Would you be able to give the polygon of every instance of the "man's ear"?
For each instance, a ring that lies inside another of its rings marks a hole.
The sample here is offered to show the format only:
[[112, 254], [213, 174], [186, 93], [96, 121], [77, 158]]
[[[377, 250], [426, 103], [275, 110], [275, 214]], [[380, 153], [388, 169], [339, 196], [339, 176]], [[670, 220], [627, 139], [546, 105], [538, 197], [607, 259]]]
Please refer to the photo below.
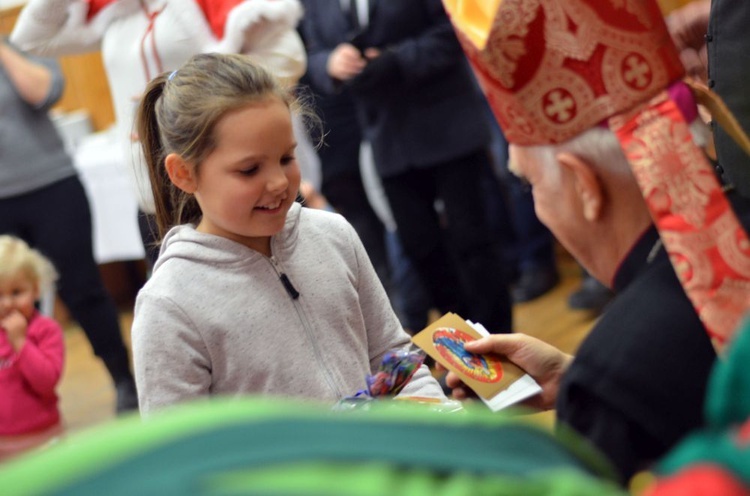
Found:
[[165, 159], [165, 165], [167, 173], [170, 179], [175, 186], [189, 194], [194, 193], [197, 188], [197, 182], [195, 178], [194, 170], [190, 166], [180, 155], [173, 153], [169, 153]]
[[572, 173], [575, 183], [575, 188], [582, 205], [584, 218], [588, 221], [594, 221], [600, 219], [602, 214], [604, 198], [604, 191], [600, 179], [588, 162], [578, 156], [568, 152], [561, 152], [556, 157], [560, 165]]

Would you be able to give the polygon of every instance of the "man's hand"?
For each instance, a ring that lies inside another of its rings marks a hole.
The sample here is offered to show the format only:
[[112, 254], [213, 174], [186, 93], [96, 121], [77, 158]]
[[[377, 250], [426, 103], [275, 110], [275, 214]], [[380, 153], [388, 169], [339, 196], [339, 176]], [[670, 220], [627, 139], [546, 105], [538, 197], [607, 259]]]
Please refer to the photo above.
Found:
[[0, 320], [0, 326], [7, 336], [9, 341], [15, 350], [18, 351], [22, 348], [26, 338], [28, 325], [26, 318], [18, 310], [13, 310]]
[[[561, 378], [572, 361], [573, 357], [538, 339], [524, 334], [515, 333], [493, 335], [465, 344], [465, 349], [471, 353], [482, 354], [493, 354], [502, 355], [528, 373], [542, 388], [542, 393], [527, 400], [522, 404], [530, 407], [545, 410], [553, 409], [555, 403]], [[469, 388], [464, 385], [456, 374], [449, 372], [446, 378], [446, 383], [453, 391], [453, 396], [457, 399], [465, 399], [471, 394]]]
[[327, 66], [327, 73], [333, 78], [342, 81], [347, 81], [358, 75], [367, 65], [367, 61], [356, 47], [348, 43], [342, 43], [334, 49], [328, 59]]
[[355, 93], [363, 94], [390, 93], [394, 92], [394, 86], [400, 84], [403, 78], [400, 66], [398, 62], [396, 53], [391, 50], [386, 50], [382, 51], [375, 48], [369, 48], [364, 51], [367, 62], [367, 66], [354, 78], [350, 81], [349, 86]]
[[705, 83], [707, 79], [707, 49], [705, 37], [708, 29], [710, 8], [710, 0], [698, 0], [690, 3], [672, 12], [665, 18], [669, 31], [678, 50], [683, 64], [688, 74]]

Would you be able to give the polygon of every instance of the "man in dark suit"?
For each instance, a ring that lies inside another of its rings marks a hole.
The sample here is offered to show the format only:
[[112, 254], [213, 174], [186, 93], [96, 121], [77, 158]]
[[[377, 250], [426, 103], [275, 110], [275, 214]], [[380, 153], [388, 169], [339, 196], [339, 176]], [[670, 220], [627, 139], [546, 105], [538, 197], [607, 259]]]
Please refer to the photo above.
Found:
[[[745, 83], [750, 75], [750, 52], [748, 48], [747, 28], [750, 21], [750, 4], [746, 2], [733, 2], [725, 0], [715, 0], [711, 3], [710, 20], [706, 40], [708, 44], [708, 84], [724, 101], [746, 131], [750, 128], [750, 98], [747, 93]], [[729, 135], [727, 131], [718, 125], [714, 125], [714, 137], [718, 163], [723, 168], [726, 180], [735, 186], [742, 196], [750, 198], [750, 158], [734, 141]]]
[[[389, 284], [390, 280], [385, 239], [385, 227], [369, 203], [362, 181], [359, 163], [361, 132], [350, 96], [346, 92], [335, 95], [325, 95], [314, 93], [315, 110], [323, 121], [322, 136], [318, 134], [312, 136], [314, 143], [323, 140], [324, 144], [317, 151], [321, 164], [321, 192], [330, 205], [350, 222], [359, 235], [376, 270], [386, 289], [390, 289]], [[301, 79], [300, 84], [310, 84], [306, 75]]]
[[[352, 93], [364, 138], [372, 144], [376, 167], [395, 218], [405, 251], [412, 260], [434, 302], [441, 311], [454, 311], [467, 318], [481, 322], [495, 332], [509, 332], [512, 327], [511, 303], [506, 280], [501, 269], [497, 247], [493, 244], [481, 198], [480, 179], [490, 164], [487, 149], [490, 137], [483, 101], [472, 79], [464, 56], [440, 0], [305, 0], [306, 13], [301, 29], [308, 46], [309, 77], [317, 90], [333, 94], [346, 87]], [[434, 206], [439, 200], [443, 207], [441, 216]]]
[[[744, 83], [750, 75], [750, 55], [748, 39], [746, 32], [750, 17], [750, 3], [727, 0], [696, 0], [669, 14], [668, 20], [669, 28], [689, 74], [704, 82], [721, 97], [744, 130], [750, 129], [750, 101]], [[750, 198], [750, 158], [734, 141], [727, 131], [716, 122], [712, 122], [717, 162], [723, 180], [736, 188], [741, 195]]]

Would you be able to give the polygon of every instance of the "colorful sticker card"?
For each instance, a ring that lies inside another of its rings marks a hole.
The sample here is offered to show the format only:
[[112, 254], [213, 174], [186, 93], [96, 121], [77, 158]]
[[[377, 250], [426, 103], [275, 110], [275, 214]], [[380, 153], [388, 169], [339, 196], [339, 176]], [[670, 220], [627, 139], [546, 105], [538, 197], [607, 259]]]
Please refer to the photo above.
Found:
[[448, 313], [411, 338], [414, 343], [447, 369], [459, 375], [465, 384], [472, 388], [483, 401], [493, 410], [498, 410], [538, 393], [541, 389], [532, 378], [517, 366], [495, 355], [478, 355], [465, 351], [464, 344], [469, 341], [478, 339], [489, 334], [480, 324], [473, 324], [452, 313]]

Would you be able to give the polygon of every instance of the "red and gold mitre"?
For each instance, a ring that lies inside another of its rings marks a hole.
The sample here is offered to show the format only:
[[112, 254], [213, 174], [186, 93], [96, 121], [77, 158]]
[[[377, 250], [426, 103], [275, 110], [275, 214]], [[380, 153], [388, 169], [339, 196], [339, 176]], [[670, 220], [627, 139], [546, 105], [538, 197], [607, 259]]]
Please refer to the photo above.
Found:
[[684, 71], [656, 0], [443, 0], [456, 32], [508, 142], [524, 146], [562, 143], [597, 125], [607, 125], [615, 133], [630, 164], [681, 283], [717, 348], [729, 339], [750, 307], [750, 241], [733, 211], [707, 159], [692, 140], [688, 126], [695, 113], [695, 99], [682, 80]]
[[[454, 20], [460, 17], [466, 27], [458, 30], [460, 39], [508, 141], [520, 145], [550, 144], [565, 141], [618, 113], [625, 111], [654, 96], [683, 75], [683, 67], [664, 23], [660, 8], [655, 2], [636, 0], [501, 0], [490, 23], [486, 17], [466, 15], [466, 9], [472, 2], [444, 0]], [[478, 25], [490, 28], [485, 39], [467, 34], [480, 32]]]

